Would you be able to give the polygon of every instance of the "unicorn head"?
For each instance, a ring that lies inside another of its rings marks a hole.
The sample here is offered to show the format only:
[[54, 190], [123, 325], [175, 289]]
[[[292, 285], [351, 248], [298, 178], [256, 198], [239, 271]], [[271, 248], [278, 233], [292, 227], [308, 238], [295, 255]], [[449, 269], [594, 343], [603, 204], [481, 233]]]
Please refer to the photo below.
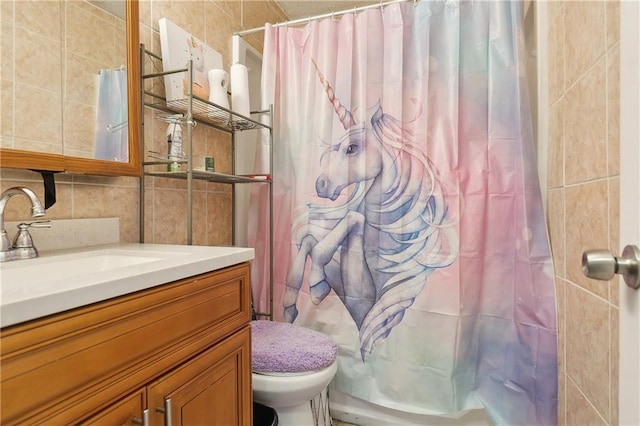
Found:
[[345, 135], [336, 143], [329, 146], [321, 156], [320, 161], [322, 172], [317, 179], [315, 185], [317, 196], [335, 201], [344, 189], [353, 183], [370, 180], [380, 176], [387, 162], [392, 158], [373, 133], [384, 115], [380, 102], [373, 108], [368, 120], [363, 123], [356, 123], [351, 113], [339, 100], [335, 95], [334, 90], [317, 67], [316, 63], [312, 61], [329, 101], [333, 106], [338, 117], [346, 131]]

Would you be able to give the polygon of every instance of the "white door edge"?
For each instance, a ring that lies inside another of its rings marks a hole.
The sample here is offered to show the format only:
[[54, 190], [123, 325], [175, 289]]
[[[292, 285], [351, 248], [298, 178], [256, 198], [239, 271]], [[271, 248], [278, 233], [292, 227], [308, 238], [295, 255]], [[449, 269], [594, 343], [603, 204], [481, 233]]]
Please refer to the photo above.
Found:
[[[620, 139], [620, 253], [625, 245], [631, 244], [640, 245], [640, 75], [640, 1], [620, 1], [620, 10]], [[620, 345], [619, 372], [619, 425], [640, 425], [640, 291], [629, 289], [620, 279], [620, 324], [619, 339]]]

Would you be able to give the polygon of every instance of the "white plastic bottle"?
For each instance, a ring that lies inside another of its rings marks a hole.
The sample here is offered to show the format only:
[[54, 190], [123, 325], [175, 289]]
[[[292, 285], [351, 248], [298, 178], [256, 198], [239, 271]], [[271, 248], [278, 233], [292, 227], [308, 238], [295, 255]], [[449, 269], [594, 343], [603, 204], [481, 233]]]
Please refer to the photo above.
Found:
[[169, 160], [173, 160], [168, 166], [168, 171], [181, 171], [181, 164], [175, 160], [183, 160], [181, 126], [177, 123], [170, 123], [167, 129], [167, 140], [169, 144]]

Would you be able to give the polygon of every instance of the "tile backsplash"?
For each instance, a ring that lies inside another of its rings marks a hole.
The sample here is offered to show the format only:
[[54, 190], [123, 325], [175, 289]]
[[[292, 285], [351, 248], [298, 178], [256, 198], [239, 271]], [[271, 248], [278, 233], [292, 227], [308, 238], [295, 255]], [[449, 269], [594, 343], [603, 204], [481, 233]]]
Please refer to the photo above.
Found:
[[[28, 230], [32, 237], [34, 245], [40, 254], [56, 250], [68, 249], [115, 243], [119, 243], [119, 222], [118, 218], [89, 218], [85, 219], [58, 219], [51, 220], [51, 228], [39, 228], [33, 227]], [[21, 221], [15, 222], [5, 222], [5, 227], [11, 239], [14, 236], [18, 225]], [[43, 218], [38, 218], [27, 222], [38, 220], [46, 220]]]

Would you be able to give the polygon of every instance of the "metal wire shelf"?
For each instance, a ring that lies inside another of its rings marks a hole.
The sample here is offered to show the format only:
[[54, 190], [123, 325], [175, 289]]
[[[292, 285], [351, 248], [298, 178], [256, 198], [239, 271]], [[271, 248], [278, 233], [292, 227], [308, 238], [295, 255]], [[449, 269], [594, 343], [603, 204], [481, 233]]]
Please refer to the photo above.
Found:
[[[252, 175], [232, 175], [195, 169], [191, 171], [193, 179], [204, 180], [211, 182], [236, 184], [239, 183], [271, 183], [270, 175], [262, 175], [258, 176]], [[187, 179], [189, 174], [185, 171], [161, 172], [147, 171], [144, 175], [178, 179]], [[148, 162], [147, 165], [152, 164], [160, 164], [163, 162]]]
[[[142, 105], [161, 113], [154, 113], [154, 118], [187, 126], [183, 142], [186, 147], [186, 154], [184, 158], [177, 160], [165, 158], [165, 154], [150, 150], [146, 151], [148, 161], [143, 161], [143, 172], [140, 178], [140, 241], [145, 242], [145, 190], [147, 186], [144, 181], [148, 177], [179, 179], [186, 181], [186, 217], [187, 245], [193, 244], [193, 181], [197, 180], [225, 184], [266, 184], [268, 189], [269, 205], [269, 253], [273, 253], [273, 200], [271, 175], [245, 175], [221, 173], [193, 167], [193, 128], [197, 125], [203, 125], [231, 134], [232, 157], [236, 141], [236, 132], [255, 129], [268, 131], [263, 134], [268, 136], [269, 146], [273, 145], [273, 105], [264, 110], [251, 111], [250, 115], [260, 117], [258, 121], [194, 95], [191, 91], [183, 99], [168, 101], [165, 96], [164, 76], [176, 73], [184, 73], [187, 77], [187, 87], [192, 87], [192, 61], [188, 62], [186, 68], [162, 71], [162, 57], [148, 50], [141, 43], [140, 48], [141, 90], [140, 95]], [[269, 272], [269, 312], [257, 314], [273, 320], [273, 278], [274, 260], [273, 255], [269, 255], [267, 267]], [[179, 163], [185, 170], [167, 171], [166, 164]], [[145, 114], [142, 114], [142, 150], [145, 151]], [[269, 171], [273, 170], [273, 157], [269, 153]], [[235, 219], [232, 225], [233, 244], [235, 242]], [[232, 190], [232, 204], [235, 209], [235, 190]]]
[[[191, 119], [199, 123], [207, 125], [224, 130], [233, 131], [242, 131], [262, 128], [266, 129], [270, 129], [269, 125], [262, 123], [251, 118], [240, 115], [230, 110], [207, 101], [194, 95], [192, 98], [192, 115]], [[167, 101], [161, 96], [145, 90], [145, 105], [172, 115], [182, 114], [186, 123], [188, 119], [186, 116], [188, 109], [188, 99], [183, 99], [171, 101]], [[262, 111], [258, 111], [255, 113], [262, 113]]]

